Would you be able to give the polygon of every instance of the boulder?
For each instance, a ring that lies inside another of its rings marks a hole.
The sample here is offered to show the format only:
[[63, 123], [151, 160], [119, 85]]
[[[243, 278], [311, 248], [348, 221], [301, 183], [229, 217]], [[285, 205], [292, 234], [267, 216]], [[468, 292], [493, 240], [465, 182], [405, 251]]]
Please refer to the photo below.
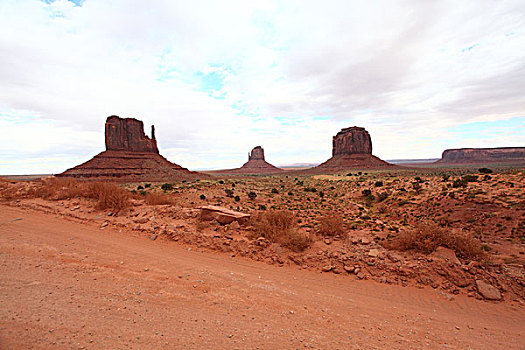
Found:
[[490, 300], [501, 300], [502, 296], [499, 290], [495, 287], [481, 280], [476, 280], [476, 283], [477, 289], [480, 295], [482, 295], [485, 299]]
[[198, 207], [201, 211], [201, 220], [206, 221], [216, 220], [219, 224], [224, 225], [229, 224], [235, 221], [242, 225], [247, 224], [251, 215], [218, 206], [209, 205], [207, 206]]
[[446, 260], [452, 263], [457, 265], [461, 265], [461, 263], [457, 257], [454, 251], [450, 249], [445, 247], [439, 246], [431, 255], [434, 257]]

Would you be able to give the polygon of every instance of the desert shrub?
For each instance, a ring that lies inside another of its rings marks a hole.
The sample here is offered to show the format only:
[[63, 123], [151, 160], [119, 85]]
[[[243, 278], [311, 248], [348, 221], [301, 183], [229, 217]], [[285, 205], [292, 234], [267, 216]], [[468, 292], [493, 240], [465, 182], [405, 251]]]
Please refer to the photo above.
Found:
[[381, 192], [377, 194], [377, 198], [378, 202], [381, 202], [387, 199], [389, 195], [388, 192]]
[[317, 194], [322, 198], [323, 198], [325, 194], [323, 191], [321, 191]]
[[421, 182], [423, 181], [421, 177], [417, 176], [413, 179], [416, 181]]
[[238, 195], [234, 197], [234, 200], [237, 202], [241, 201], [240, 200], [240, 195], [239, 197]]
[[258, 210], [267, 210], [267, 206], [262, 204], [260, 204], [258, 208], [260, 209]]
[[450, 176], [448, 174], [444, 174], [443, 176], [442, 174], [442, 181], [445, 182], [449, 180]]
[[293, 194], [292, 190], [291, 192], [290, 190], [288, 193], [289, 196], [292, 196]]
[[365, 190], [361, 190], [363, 191], [361, 192], [364, 197], [369, 197], [373, 194], [372, 193], [370, 189], [363, 189]]
[[318, 191], [317, 190], [315, 187], [308, 187], [303, 190], [306, 192], [310, 192], [314, 193]]
[[452, 186], [453, 188], [466, 187], [468, 186], [468, 181], [464, 179], [456, 179], [455, 181], [454, 179]]
[[248, 197], [250, 200], [254, 200], [257, 196], [257, 194], [255, 192], [251, 191], [248, 193]]
[[199, 198], [202, 200], [205, 200], [206, 198], [207, 197], [203, 194], [201, 194]]
[[173, 185], [169, 183], [165, 183], [161, 185], [161, 189], [164, 191], [169, 191], [173, 190]]
[[143, 186], [146, 188], [150, 188], [151, 187], [151, 183], [147, 183]]
[[150, 205], [160, 205], [173, 204], [173, 199], [169, 196], [163, 193], [154, 192], [146, 194], [145, 198], [145, 202]]
[[492, 177], [490, 175], [486, 174], [485, 176], [484, 174], [483, 181], [487, 181], [492, 179]]
[[414, 181], [416, 182], [412, 182], [412, 187], [416, 193], [419, 193], [421, 191], [422, 187], [420, 182]]
[[477, 175], [467, 174], [469, 175], [464, 175], [462, 178], [462, 180], [469, 182], [476, 182], [478, 181], [478, 177]]
[[233, 197], [234, 191], [230, 189], [226, 189], [224, 190], [225, 192], [227, 197], [231, 197], [229, 198]]
[[433, 222], [419, 223], [414, 229], [401, 232], [398, 237], [394, 239], [391, 243], [387, 244], [387, 248], [399, 250], [413, 250], [422, 252], [427, 254], [431, 253], [441, 246], [454, 250], [459, 257], [473, 259], [479, 259], [483, 258], [483, 254], [481, 242], [468, 233], [462, 232], [456, 232], [446, 228], [443, 228]]
[[383, 181], [376, 181], [374, 185], [376, 186], [374, 187], [382, 187], [383, 185]]
[[30, 197], [36, 197], [51, 200], [57, 200], [68, 199], [78, 197], [85, 197], [86, 185], [88, 184], [71, 178], [51, 178], [39, 182], [35, 187], [31, 189], [27, 195]]
[[279, 192], [276, 188], [272, 188], [271, 193], [276, 194], [280, 193]]
[[128, 208], [131, 204], [130, 202], [131, 194], [126, 190], [113, 183], [97, 182], [87, 183], [87, 188], [86, 195], [88, 198], [92, 198], [96, 200], [96, 209], [103, 210], [110, 209], [116, 213]]
[[488, 174], [493, 173], [493, 170], [488, 168], [484, 168], [486, 167], [482, 168], [479, 168], [478, 171], [482, 174]]
[[224, 184], [224, 181], [223, 180], [219, 180], [218, 183], [220, 184]]
[[297, 221], [293, 212], [287, 211], [269, 210], [271, 211], [263, 211], [252, 217], [252, 224], [254, 228], [254, 238], [263, 237], [271, 242], [278, 243], [292, 250], [297, 252], [305, 250], [312, 244], [313, 241], [309, 234], [299, 232], [297, 229]]
[[345, 236], [345, 231], [343, 219], [341, 215], [333, 215], [331, 216], [326, 216], [321, 218], [319, 227], [318, 228], [318, 233], [323, 236]]
[[138, 185], [137, 190], [142, 190], [145, 188], [141, 185]]

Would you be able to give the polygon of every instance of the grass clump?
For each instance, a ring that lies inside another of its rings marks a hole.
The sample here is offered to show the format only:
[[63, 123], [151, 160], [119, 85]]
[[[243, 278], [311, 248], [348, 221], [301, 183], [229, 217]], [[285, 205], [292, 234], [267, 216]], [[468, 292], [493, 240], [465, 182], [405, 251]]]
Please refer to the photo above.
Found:
[[387, 248], [404, 251], [407, 250], [414, 250], [428, 254], [433, 252], [440, 246], [446, 247], [453, 250], [460, 257], [468, 259], [481, 259], [484, 255], [482, 248], [481, 242], [468, 233], [460, 232], [456, 232], [449, 229], [443, 228], [436, 224], [427, 222], [418, 224], [414, 229], [401, 232], [400, 235], [388, 244]]
[[263, 211], [252, 217], [252, 224], [254, 228], [254, 238], [263, 237], [271, 242], [276, 243], [288, 248], [293, 251], [298, 252], [305, 250], [312, 244], [313, 241], [309, 234], [299, 232], [297, 229], [297, 220], [295, 214], [289, 211], [273, 210]]
[[346, 236], [343, 219], [341, 215], [335, 215], [333, 216], [326, 216], [321, 219], [320, 224], [318, 229], [318, 233], [322, 236]]
[[152, 193], [147, 193], [144, 198], [146, 204], [153, 205], [167, 205], [174, 204], [173, 199], [169, 196], [163, 193], [155, 192], [150, 192]]

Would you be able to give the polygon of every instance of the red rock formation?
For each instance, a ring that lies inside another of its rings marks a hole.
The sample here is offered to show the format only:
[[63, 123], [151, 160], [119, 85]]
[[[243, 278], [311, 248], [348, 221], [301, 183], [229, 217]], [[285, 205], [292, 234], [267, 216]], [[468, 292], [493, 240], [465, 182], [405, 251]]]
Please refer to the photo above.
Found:
[[100, 153], [90, 160], [66, 171], [56, 176], [100, 180], [141, 181], [157, 181], [184, 180], [207, 177], [206, 175], [190, 171], [176, 164], [170, 162], [159, 154], [155, 137], [153, 125], [151, 139], [145, 135], [142, 121], [131, 118], [120, 118], [116, 116], [109, 116], [105, 125], [105, 133], [106, 151]]
[[105, 124], [105, 138], [106, 150], [111, 151], [151, 152], [159, 153], [154, 133], [154, 126], [152, 126], [152, 137], [151, 139], [145, 136], [143, 122], [133, 118], [120, 118], [117, 116], [109, 116]]
[[285, 171], [265, 161], [264, 150], [261, 146], [255, 146], [252, 150], [248, 155], [248, 161], [241, 168], [216, 171], [219, 173], [232, 173], [255, 174], [266, 174], [277, 173]]
[[471, 148], [453, 149], [445, 150], [442, 155], [442, 159], [438, 160], [437, 163], [454, 163], [458, 164], [463, 163], [481, 163], [488, 162], [492, 163], [497, 162], [508, 162], [512, 163], [517, 162], [525, 162], [525, 147], [503, 147], [499, 148]]
[[372, 155], [372, 144], [370, 135], [364, 128], [353, 126], [355, 127], [344, 128], [333, 137], [333, 141], [332, 158], [312, 169], [313, 173], [319, 170], [323, 171], [327, 169], [337, 171], [352, 168], [379, 168], [390, 167], [394, 166]]
[[353, 126], [355, 127], [344, 128], [333, 137], [333, 143], [332, 156], [342, 155], [363, 154], [372, 154], [372, 147], [371, 138], [368, 132], [364, 128]]

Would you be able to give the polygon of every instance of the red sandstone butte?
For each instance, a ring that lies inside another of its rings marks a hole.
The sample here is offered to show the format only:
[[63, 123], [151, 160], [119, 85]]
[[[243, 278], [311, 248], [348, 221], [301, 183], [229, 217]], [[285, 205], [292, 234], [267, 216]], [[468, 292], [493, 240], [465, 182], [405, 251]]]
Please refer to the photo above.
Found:
[[372, 144], [370, 135], [363, 127], [355, 127], [344, 128], [333, 137], [332, 157], [325, 162], [312, 169], [317, 169], [340, 170], [352, 168], [378, 168], [393, 167], [394, 165], [388, 163], [372, 155]]
[[260, 146], [255, 146], [252, 150], [248, 155], [248, 161], [240, 168], [225, 170], [221, 170], [217, 172], [222, 173], [230, 173], [234, 174], [238, 173], [243, 174], [271, 174], [283, 172], [284, 170], [277, 167], [265, 161], [264, 149]]
[[151, 138], [145, 135], [142, 121], [132, 118], [121, 118], [117, 116], [111, 116], [106, 119], [105, 130], [105, 137], [106, 151], [100, 153], [90, 160], [56, 176], [63, 177], [71, 177], [83, 179], [100, 180], [141, 181], [151, 181], [188, 180], [205, 177], [206, 175], [191, 171], [176, 164], [170, 162], [159, 154], [153, 126]]
[[477, 164], [488, 163], [525, 163], [525, 147], [501, 147], [499, 148], [473, 148], [451, 149], [445, 150], [442, 155], [442, 158], [435, 163], [454, 164]]

